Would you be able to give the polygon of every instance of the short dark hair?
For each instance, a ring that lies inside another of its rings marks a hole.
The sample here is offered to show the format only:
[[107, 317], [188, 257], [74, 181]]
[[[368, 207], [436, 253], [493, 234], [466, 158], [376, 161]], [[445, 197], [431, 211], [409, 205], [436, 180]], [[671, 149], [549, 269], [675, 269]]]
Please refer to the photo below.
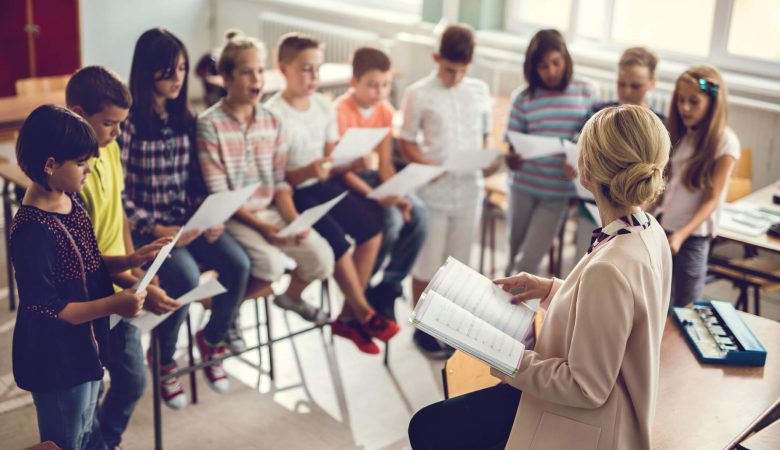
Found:
[[543, 29], [536, 33], [529, 44], [526, 52], [524, 64], [524, 74], [525, 78], [528, 83], [527, 91], [532, 95], [537, 88], [544, 87], [543, 82], [539, 76], [537, 71], [537, 67], [546, 53], [553, 51], [559, 51], [567, 64], [560, 85], [552, 88], [561, 90], [565, 89], [571, 80], [573, 75], [573, 61], [567, 48], [563, 35], [558, 31], [554, 29]]
[[354, 51], [352, 62], [352, 74], [355, 79], [358, 79], [371, 70], [378, 70], [381, 72], [386, 72], [390, 70], [391, 66], [391, 62], [387, 54], [378, 48], [372, 47], [361, 47]]
[[313, 48], [318, 49], [322, 48], [321, 42], [315, 37], [307, 34], [295, 32], [285, 34], [281, 37], [277, 46], [278, 52], [277, 58], [279, 63], [289, 63], [302, 51]]
[[88, 66], [79, 70], [69, 79], [66, 89], [66, 102], [69, 107], [80, 106], [88, 116], [101, 112], [105, 108], [112, 105], [124, 109], [130, 109], [133, 101], [128, 88], [114, 71], [102, 66]]
[[470, 64], [472, 60], [475, 46], [475, 35], [473, 30], [470, 26], [463, 24], [455, 24], [447, 27], [441, 37], [439, 48], [438, 52], [440, 56], [449, 61], [457, 63]]
[[98, 142], [94, 130], [82, 117], [63, 107], [52, 105], [43, 105], [36, 108], [26, 119], [21, 128], [16, 145], [16, 154], [19, 165], [23, 172], [34, 182], [44, 186], [48, 189], [48, 184], [44, 169], [47, 159], [52, 158], [58, 162], [87, 159], [98, 155]]

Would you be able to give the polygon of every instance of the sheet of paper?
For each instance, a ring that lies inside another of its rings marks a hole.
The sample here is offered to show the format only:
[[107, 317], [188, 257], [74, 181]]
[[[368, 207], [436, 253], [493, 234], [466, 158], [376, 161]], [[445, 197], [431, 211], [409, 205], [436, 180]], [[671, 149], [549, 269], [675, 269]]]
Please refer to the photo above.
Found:
[[517, 153], [526, 159], [533, 159], [566, 153], [561, 139], [556, 137], [549, 137], [532, 135], [511, 131], [507, 131], [507, 137]]
[[774, 215], [761, 211], [760, 206], [742, 203], [738, 205], [734, 204], [725, 204], [722, 209], [718, 221], [718, 228], [729, 231], [755, 237], [764, 235], [770, 227], [778, 219]]
[[600, 215], [598, 208], [595, 204], [588, 202], [584, 202], [584, 205], [588, 212], [590, 213], [594, 220], [597, 225], [597, 226], [601, 227], [602, 223]]
[[302, 232], [307, 229], [310, 228], [326, 214], [331, 209], [349, 193], [345, 192], [340, 195], [326, 202], [308, 209], [300, 213], [299, 216], [276, 234], [277, 237], [282, 238], [289, 237]]
[[415, 310], [413, 323], [419, 328], [476, 357], [507, 374], [513, 374], [519, 366], [525, 346], [520, 342], [463, 308], [445, 298], [434, 291], [427, 291]]
[[[192, 302], [215, 296], [226, 292], [226, 288], [215, 278], [211, 278], [201, 284], [195, 288], [176, 299], [183, 306]], [[171, 312], [159, 315], [154, 314], [146, 310], [141, 316], [131, 319], [130, 323], [138, 328], [143, 333], [149, 332], [173, 313]]]
[[342, 137], [334, 150], [330, 155], [333, 160], [333, 166], [340, 166], [348, 164], [355, 160], [368, 154], [389, 134], [389, 128], [349, 128], [346, 133]]
[[471, 172], [475, 170], [485, 169], [491, 165], [496, 158], [500, 155], [500, 151], [496, 149], [467, 152], [459, 152], [450, 154], [445, 160], [442, 166], [449, 172]]
[[137, 292], [146, 289], [146, 288], [156, 274], [159, 269], [165, 261], [177, 242], [183, 231], [183, 228], [181, 228], [170, 244], [161, 248], [158, 254], [142, 278], [138, 281], [134, 287]]
[[419, 188], [445, 172], [444, 167], [410, 163], [403, 169], [368, 194], [368, 198], [375, 199], [380, 199], [392, 195], [403, 196]]
[[525, 336], [534, 319], [534, 311], [525, 302], [515, 305], [510, 302], [512, 295], [495, 284], [491, 280], [454, 258], [448, 257], [443, 269], [437, 272], [426, 290], [434, 291], [520, 342]]
[[212, 194], [207, 197], [183, 228], [184, 232], [196, 229], [202, 231], [212, 227], [225, 223], [248, 199], [257, 189], [261, 183], [256, 183], [240, 189]]

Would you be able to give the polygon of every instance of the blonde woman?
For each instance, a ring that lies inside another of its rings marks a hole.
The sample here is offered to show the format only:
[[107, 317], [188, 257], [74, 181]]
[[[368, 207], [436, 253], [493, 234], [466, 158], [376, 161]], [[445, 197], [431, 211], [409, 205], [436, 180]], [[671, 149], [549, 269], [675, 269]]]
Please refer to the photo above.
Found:
[[649, 109], [632, 104], [600, 110], [586, 125], [580, 138], [581, 152], [579, 167], [583, 185], [594, 194], [604, 227], [595, 229], [590, 249], [565, 280], [543, 278], [525, 273], [494, 281], [505, 289], [521, 289], [513, 301], [541, 298], [541, 305], [547, 312], [535, 349], [525, 351], [518, 375], [511, 378], [494, 371], [504, 384], [429, 406], [414, 415], [408, 432], [414, 449], [576, 449], [651, 448], [650, 434], [657, 392], [660, 344], [669, 301], [672, 263], [666, 235], [656, 219], [642, 209], [663, 191], [663, 171], [669, 157], [670, 139], [661, 121]]

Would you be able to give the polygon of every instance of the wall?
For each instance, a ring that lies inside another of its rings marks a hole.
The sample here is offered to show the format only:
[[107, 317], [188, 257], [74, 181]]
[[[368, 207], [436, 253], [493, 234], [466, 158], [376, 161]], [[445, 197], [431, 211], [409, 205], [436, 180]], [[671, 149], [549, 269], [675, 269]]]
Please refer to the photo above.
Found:
[[[158, 26], [166, 28], [182, 40], [187, 47], [192, 67], [202, 53], [211, 47], [212, 32], [210, 27], [211, 15], [211, 0], [82, 0], [80, 5], [81, 19], [81, 30], [82, 60], [84, 65], [99, 64], [110, 67], [119, 73], [126, 81], [129, 77], [133, 51], [136, 40], [145, 30]], [[190, 79], [190, 97], [200, 97], [202, 90], [200, 84]]]

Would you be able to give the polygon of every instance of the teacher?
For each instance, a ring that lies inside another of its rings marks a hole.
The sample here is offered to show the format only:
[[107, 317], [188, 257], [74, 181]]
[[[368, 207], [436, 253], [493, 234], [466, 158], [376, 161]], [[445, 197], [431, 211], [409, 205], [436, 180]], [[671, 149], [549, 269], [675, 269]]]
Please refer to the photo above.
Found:
[[521, 289], [513, 301], [541, 298], [541, 307], [546, 310], [545, 321], [534, 350], [525, 350], [517, 376], [510, 377], [493, 370], [503, 384], [434, 404], [419, 411], [410, 421], [409, 436], [413, 449], [613, 449], [617, 448], [650, 449], [652, 423], [657, 395], [661, 339], [670, 297], [672, 259], [665, 233], [654, 217], [641, 209], [654, 201], [664, 188], [663, 174], [671, 146], [668, 132], [653, 112], [643, 106], [625, 105], [602, 110], [587, 122], [580, 138], [579, 174], [583, 186], [594, 194], [603, 227], [594, 230], [590, 249], [565, 280], [544, 278], [524, 273], [494, 281], [505, 289]]

